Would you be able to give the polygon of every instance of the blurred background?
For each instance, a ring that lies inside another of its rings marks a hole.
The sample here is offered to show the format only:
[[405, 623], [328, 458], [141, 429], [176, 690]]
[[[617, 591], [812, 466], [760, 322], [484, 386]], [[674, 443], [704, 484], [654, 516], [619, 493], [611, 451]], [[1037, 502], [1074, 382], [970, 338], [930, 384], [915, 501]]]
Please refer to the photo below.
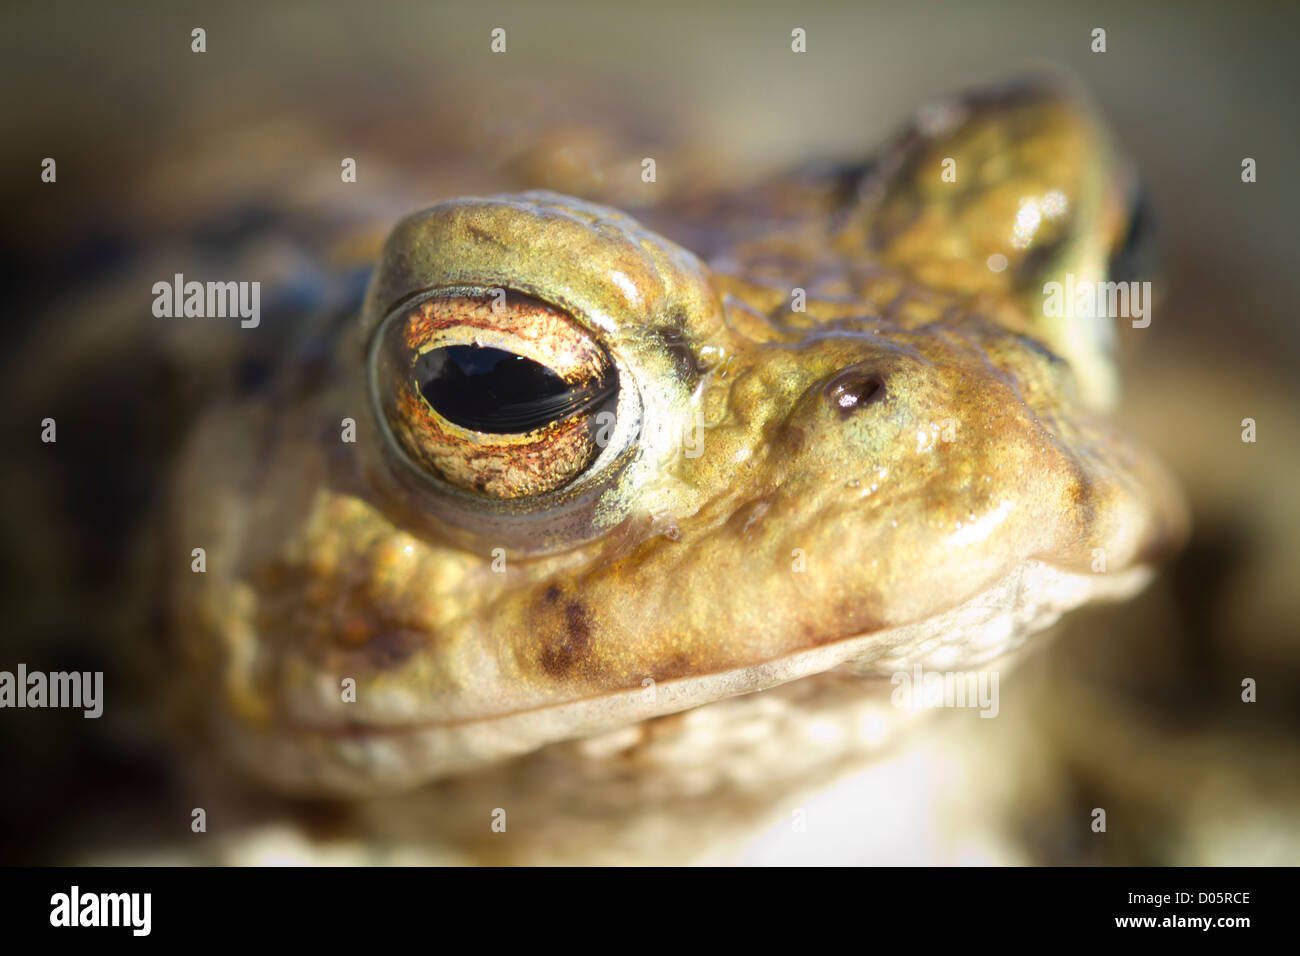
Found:
[[[6, 783], [0, 802], [0, 862], [188, 860], [160, 831], [161, 807], [185, 807], [188, 778], [150, 722], [148, 665], [157, 585], [147, 558], [171, 457], [196, 411], [216, 393], [273, 369], [298, 316], [350, 308], [386, 229], [405, 211], [452, 195], [545, 186], [637, 210], [655, 198], [736, 189], [793, 165], [861, 161], [927, 100], [1045, 66], [1069, 69], [1091, 90], [1146, 182], [1159, 252], [1154, 323], [1131, 343], [1123, 419], [1158, 449], [1183, 480], [1193, 511], [1192, 543], [1138, 600], [1074, 614], [1003, 678], [999, 720], [940, 713], [885, 756], [798, 801], [831, 800], [838, 827], [792, 834], [786, 791], [755, 800], [680, 798], [631, 823], [604, 807], [606, 826], [593, 832], [557, 810], [549, 834], [497, 863], [620, 859], [619, 828], [642, 833], [738, 830], [723, 859], [745, 862], [1296, 863], [1300, 855], [1300, 506], [1294, 488], [1300, 464], [1296, 239], [1297, 8], [1279, 4], [799, 3], [501, 3], [105, 4], [8, 3], [0, 13], [1, 199], [7, 212], [0, 253], [8, 299], [4, 348], [5, 492], [0, 512], [4, 644], [0, 668], [99, 669], [135, 703], [98, 722], [70, 712], [0, 712]], [[365, 855], [375, 818], [392, 811], [286, 806], [260, 795], [231, 797], [256, 835], [205, 858], [238, 863], [312, 856], [323, 839], [338, 861], [472, 861], [484, 857], [456, 833], [457, 815], [428, 810], [470, 803], [505, 780], [537, 782], [567, 759], [561, 749], [490, 779], [452, 784], [422, 798], [415, 822], [376, 841], [433, 847], [426, 856]], [[189, 270], [263, 278], [266, 328], [253, 350], [232, 325], [169, 338], [148, 322], [152, 281]], [[640, 189], [640, 160], [657, 157], [659, 193]], [[59, 419], [58, 446], [38, 443], [40, 419]], [[340, 189], [340, 158], [356, 158], [359, 182]], [[1107, 808], [1108, 833], [1090, 833], [1091, 808]], [[57, 158], [57, 184], [40, 182], [42, 158]], [[1245, 677], [1259, 681], [1259, 703], [1240, 702]], [[807, 30], [807, 53], [790, 53], [793, 28]], [[506, 30], [507, 53], [490, 53], [491, 30]], [[1241, 182], [1242, 158], [1257, 160], [1258, 182]], [[1257, 420], [1258, 442], [1242, 443], [1242, 419]], [[206, 53], [190, 52], [193, 28], [206, 30]], [[1107, 52], [1090, 52], [1095, 27], [1106, 29]]]

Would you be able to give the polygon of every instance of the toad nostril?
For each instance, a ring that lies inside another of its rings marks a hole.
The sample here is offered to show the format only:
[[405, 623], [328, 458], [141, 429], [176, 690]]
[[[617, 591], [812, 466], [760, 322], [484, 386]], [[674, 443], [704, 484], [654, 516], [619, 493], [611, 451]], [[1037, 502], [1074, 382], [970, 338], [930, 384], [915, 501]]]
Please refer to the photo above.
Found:
[[823, 393], [828, 402], [840, 413], [841, 417], [846, 417], [882, 400], [886, 392], [883, 379], [876, 373], [853, 369], [842, 372], [826, 384]]

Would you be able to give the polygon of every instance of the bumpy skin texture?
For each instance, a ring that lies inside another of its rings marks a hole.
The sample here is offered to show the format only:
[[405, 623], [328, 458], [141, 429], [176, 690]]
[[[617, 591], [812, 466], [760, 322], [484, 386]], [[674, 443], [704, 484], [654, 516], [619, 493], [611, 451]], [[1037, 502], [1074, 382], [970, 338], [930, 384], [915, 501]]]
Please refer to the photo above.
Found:
[[[620, 212], [547, 192], [454, 200], [404, 219], [389, 237], [362, 314], [338, 346], [326, 375], [279, 384], [275, 400], [216, 408], [194, 435], [176, 484], [176, 547], [207, 549], [207, 572], [179, 576], [172, 612], [185, 657], [183, 697], [210, 710], [228, 746], [255, 771], [289, 789], [359, 794], [409, 786], [469, 767], [841, 666], [882, 674], [917, 661], [960, 667], [1002, 653], [1073, 604], [1131, 592], [1185, 533], [1181, 501], [1163, 469], [1104, 416], [1116, 393], [1108, 324], [1063, 323], [1040, 314], [1044, 281], [1100, 278], [1125, 225], [1130, 186], [1094, 116], [1075, 94], [1037, 85], [965, 98], [926, 113], [861, 177], [790, 181], [652, 211], [655, 233]], [[603, 346], [619, 370], [618, 420], [608, 446], [582, 476], [554, 493], [502, 502], [458, 490], [399, 452], [368, 357], [389, 313], [431, 292], [476, 293], [496, 287], [528, 295], [566, 312]], [[709, 264], [662, 234], [690, 237]], [[340, 440], [345, 417], [356, 421], [356, 443]], [[942, 180], [944, 158], [955, 159], [956, 183]], [[355, 700], [343, 700], [344, 679], [356, 681]], [[1051, 212], [1025, 216], [1026, 201]]]

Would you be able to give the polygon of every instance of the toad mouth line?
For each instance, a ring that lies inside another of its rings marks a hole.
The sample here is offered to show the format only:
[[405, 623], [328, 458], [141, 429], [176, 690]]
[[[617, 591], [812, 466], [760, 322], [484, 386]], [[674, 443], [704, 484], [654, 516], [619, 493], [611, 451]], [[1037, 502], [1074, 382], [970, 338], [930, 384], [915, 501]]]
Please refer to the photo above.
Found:
[[[873, 656], [878, 662], [870, 670], [854, 671], [854, 676], [867, 680], [882, 678], [920, 664], [970, 669], [1000, 658], [1030, 632], [1049, 625], [1066, 611], [1091, 599], [1122, 600], [1142, 589], [1154, 572], [1144, 565], [1108, 575], [1076, 574], [1034, 560], [991, 588], [932, 619], [841, 638], [759, 664], [655, 683], [657, 699], [652, 707], [642, 708], [644, 688], [639, 686], [489, 716], [451, 720], [431, 720], [388, 725], [338, 724], [286, 722], [287, 734], [351, 740], [380, 739], [456, 730], [526, 719], [567, 707], [586, 707], [598, 711], [622, 701], [631, 721], [687, 710], [708, 699], [757, 692]], [[927, 629], [936, 635], [962, 634], [968, 639], [954, 649], [936, 636], [929, 655], [883, 659], [876, 653], [882, 645], [904, 648], [914, 645], [918, 633]], [[975, 658], [945, 660], [944, 650], [979, 647]], [[1039, 607], [1024, 603], [1027, 590], [1054, 596]], [[718, 688], [729, 688], [728, 693], [719, 696]]]

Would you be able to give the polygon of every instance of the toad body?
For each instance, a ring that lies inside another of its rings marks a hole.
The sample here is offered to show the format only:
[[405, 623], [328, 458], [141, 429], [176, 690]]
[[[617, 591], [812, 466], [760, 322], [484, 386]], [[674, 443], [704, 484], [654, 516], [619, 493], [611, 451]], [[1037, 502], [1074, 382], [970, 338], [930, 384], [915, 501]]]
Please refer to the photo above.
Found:
[[205, 552], [203, 573], [182, 566], [170, 587], [169, 612], [184, 664], [179, 696], [208, 716], [227, 749], [254, 773], [291, 792], [364, 795], [402, 790], [539, 749], [817, 676], [970, 669], [1006, 653], [1077, 604], [1131, 595], [1185, 533], [1181, 499], [1161, 466], [1108, 417], [1117, 397], [1116, 318], [1057, 318], [1044, 306], [1049, 282], [1102, 282], [1129, 237], [1135, 185], [1085, 100], [1056, 84], [1025, 84], [958, 98], [924, 112], [868, 166], [792, 176], [725, 194], [673, 199], [630, 215], [552, 192], [451, 199], [404, 218], [390, 233], [363, 303], [323, 360], [285, 368], [267, 395], [214, 407], [189, 441], [174, 488], [169, 553]]

